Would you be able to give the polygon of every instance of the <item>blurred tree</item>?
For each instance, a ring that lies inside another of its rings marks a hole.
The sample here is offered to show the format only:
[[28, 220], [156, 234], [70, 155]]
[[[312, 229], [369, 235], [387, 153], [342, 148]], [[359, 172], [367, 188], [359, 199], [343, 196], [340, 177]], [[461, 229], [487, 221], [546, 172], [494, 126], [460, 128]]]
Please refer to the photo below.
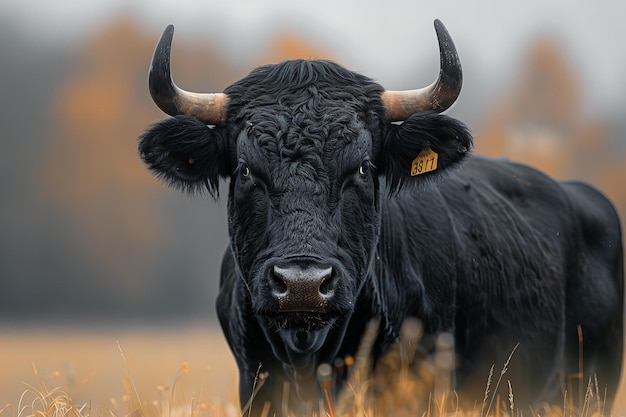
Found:
[[589, 121], [583, 114], [581, 92], [575, 70], [567, 61], [559, 47], [549, 39], [542, 38], [535, 41], [530, 48], [519, 78], [496, 105], [484, 126], [476, 130], [477, 152], [492, 156], [504, 156], [530, 165], [560, 179], [579, 179], [588, 181], [604, 191], [618, 205], [623, 216], [626, 205], [626, 191], [620, 184], [620, 180], [626, 173], [623, 163], [625, 150], [615, 148], [611, 132], [605, 121]]
[[337, 59], [333, 58], [329, 52], [308, 42], [297, 34], [289, 33], [279, 33], [273, 40], [268, 51], [263, 57], [264, 62], [258, 63], [261, 65], [273, 62], [278, 62], [291, 59], [323, 59], [332, 60], [340, 63]]

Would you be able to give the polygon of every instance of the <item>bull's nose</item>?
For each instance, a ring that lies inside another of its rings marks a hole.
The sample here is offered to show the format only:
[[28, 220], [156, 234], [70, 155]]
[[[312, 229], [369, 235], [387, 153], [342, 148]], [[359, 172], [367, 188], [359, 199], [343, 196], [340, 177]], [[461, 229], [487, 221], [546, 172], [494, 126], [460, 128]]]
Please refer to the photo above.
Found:
[[279, 312], [302, 312], [321, 313], [326, 312], [329, 301], [333, 298], [335, 291], [335, 275], [331, 267], [322, 267], [310, 265], [305, 266], [295, 265], [280, 266], [275, 265], [270, 276], [270, 284], [273, 296], [278, 300]]

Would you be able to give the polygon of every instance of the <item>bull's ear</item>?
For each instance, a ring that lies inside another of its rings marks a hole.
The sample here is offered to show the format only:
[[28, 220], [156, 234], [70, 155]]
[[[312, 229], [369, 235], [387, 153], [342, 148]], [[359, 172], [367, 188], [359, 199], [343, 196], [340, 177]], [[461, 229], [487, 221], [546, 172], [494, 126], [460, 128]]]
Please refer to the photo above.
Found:
[[386, 178], [392, 192], [399, 191], [404, 185], [422, 184], [424, 179], [431, 179], [462, 161], [469, 153], [473, 142], [471, 133], [463, 123], [447, 116], [432, 112], [415, 113], [399, 125], [391, 124], [385, 136], [380, 167], [380, 171]]
[[212, 197], [217, 198], [219, 191], [219, 178], [228, 176], [228, 156], [227, 143], [222, 129], [211, 128], [193, 117], [181, 115], [161, 121], [149, 127], [147, 131], [139, 137], [139, 155], [153, 173], [171, 186], [180, 190], [191, 193], [207, 191]]

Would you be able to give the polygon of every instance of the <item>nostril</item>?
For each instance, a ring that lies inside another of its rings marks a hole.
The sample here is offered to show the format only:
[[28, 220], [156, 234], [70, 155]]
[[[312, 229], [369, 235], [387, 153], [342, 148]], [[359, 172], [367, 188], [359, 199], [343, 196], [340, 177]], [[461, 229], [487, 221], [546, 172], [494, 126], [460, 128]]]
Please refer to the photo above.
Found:
[[333, 295], [336, 285], [336, 275], [333, 269], [329, 268], [329, 273], [322, 278], [321, 283], [319, 289], [319, 293], [323, 296], [327, 297]]
[[270, 286], [273, 293], [277, 296], [282, 296], [286, 295], [288, 291], [288, 287], [286, 282], [287, 278], [283, 274], [281, 269], [275, 266], [270, 274], [269, 279]]

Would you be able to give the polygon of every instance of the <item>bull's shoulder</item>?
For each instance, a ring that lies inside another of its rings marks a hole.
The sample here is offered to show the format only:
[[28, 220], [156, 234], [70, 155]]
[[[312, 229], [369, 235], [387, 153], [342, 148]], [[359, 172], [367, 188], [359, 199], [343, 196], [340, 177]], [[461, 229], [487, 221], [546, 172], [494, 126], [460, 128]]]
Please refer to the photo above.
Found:
[[388, 245], [400, 246], [416, 253], [421, 251], [436, 252], [449, 251], [467, 245], [472, 245], [477, 235], [497, 237], [505, 244], [516, 243], [535, 234], [547, 234], [558, 235], [570, 228], [571, 208], [568, 193], [558, 181], [531, 167], [504, 159], [496, 159], [473, 156], [458, 168], [423, 188], [405, 189], [391, 198], [383, 200], [383, 242]]

